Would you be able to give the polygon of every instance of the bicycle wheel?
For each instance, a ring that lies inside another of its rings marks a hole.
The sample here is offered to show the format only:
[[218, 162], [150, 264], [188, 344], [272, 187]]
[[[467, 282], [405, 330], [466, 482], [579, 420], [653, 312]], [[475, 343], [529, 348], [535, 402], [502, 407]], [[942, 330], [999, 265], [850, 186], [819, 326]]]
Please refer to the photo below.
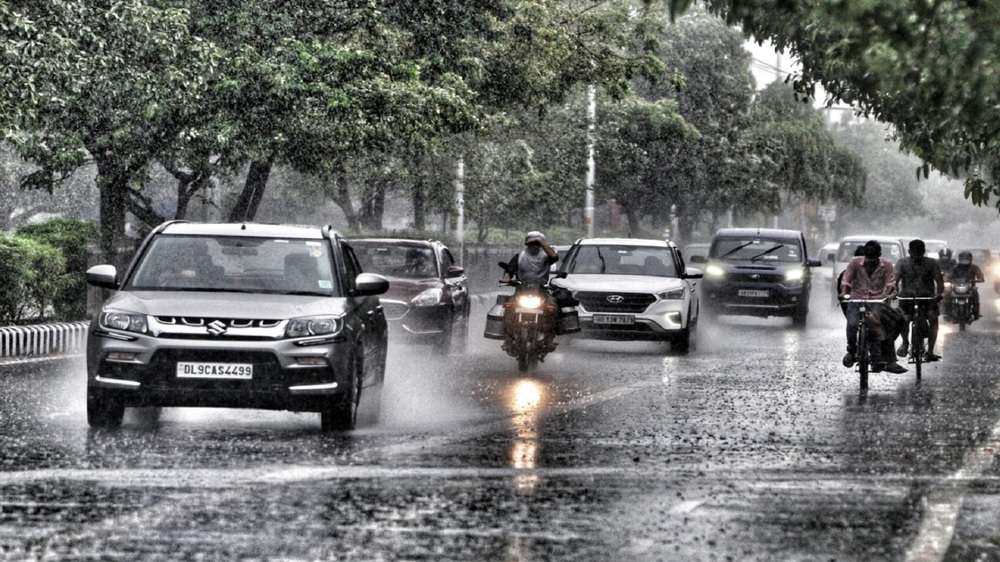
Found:
[[922, 318], [912, 323], [911, 338], [911, 354], [915, 367], [916, 382], [920, 382], [922, 375], [922, 366], [924, 351], [924, 346], [925, 330], [923, 329], [925, 321]]
[[866, 325], [863, 319], [859, 324], [857, 341], [859, 382], [861, 390], [867, 390], [868, 386], [869, 360], [869, 354]]

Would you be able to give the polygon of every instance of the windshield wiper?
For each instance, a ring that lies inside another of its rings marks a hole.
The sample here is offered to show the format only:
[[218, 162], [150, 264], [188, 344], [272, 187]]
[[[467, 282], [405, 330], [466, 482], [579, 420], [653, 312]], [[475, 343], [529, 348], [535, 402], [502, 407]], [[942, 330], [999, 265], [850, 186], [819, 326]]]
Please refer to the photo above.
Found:
[[597, 254], [601, 262], [601, 269], [600, 273], [603, 274], [606, 272], [606, 262], [599, 247], [596, 248]]
[[739, 251], [753, 244], [755, 242], [752, 240], [748, 242], [740, 245], [728, 251], [719, 257], [720, 260]]
[[750, 258], [750, 261], [754, 261], [768, 254], [785, 246], [785, 244], [781, 243]]

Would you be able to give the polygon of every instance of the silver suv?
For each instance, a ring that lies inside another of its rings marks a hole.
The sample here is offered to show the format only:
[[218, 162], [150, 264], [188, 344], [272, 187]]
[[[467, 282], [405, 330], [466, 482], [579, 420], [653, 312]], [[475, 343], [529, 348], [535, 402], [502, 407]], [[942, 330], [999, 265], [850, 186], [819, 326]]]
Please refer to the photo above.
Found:
[[329, 227], [299, 227], [257, 224], [203, 224], [170, 221], [154, 230], [141, 246], [134, 261], [122, 275], [109, 265], [94, 266], [87, 273], [88, 283], [114, 291], [91, 323], [88, 344], [87, 414], [92, 427], [118, 427], [126, 407], [228, 407], [320, 412], [323, 431], [354, 428], [362, 395], [371, 396], [377, 405], [386, 368], [387, 324], [377, 296], [389, 288], [385, 277], [363, 273], [351, 247]]

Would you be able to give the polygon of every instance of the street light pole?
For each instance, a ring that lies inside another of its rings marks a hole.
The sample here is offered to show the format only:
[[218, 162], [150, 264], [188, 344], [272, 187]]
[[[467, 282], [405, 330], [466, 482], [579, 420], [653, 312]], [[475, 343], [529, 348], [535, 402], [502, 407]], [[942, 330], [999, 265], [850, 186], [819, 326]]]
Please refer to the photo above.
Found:
[[588, 237], [594, 237], [594, 187], [596, 176], [595, 145], [596, 113], [596, 89], [595, 85], [589, 85], [587, 92], [587, 117], [588, 121], [587, 130], [587, 169], [585, 183], [586, 188], [585, 195], [584, 220]]
[[459, 244], [459, 265], [464, 265], [464, 248], [465, 226], [464, 199], [464, 177], [465, 173], [464, 168], [464, 156], [459, 156], [456, 166], [454, 183], [455, 195], [456, 217], [456, 237]]

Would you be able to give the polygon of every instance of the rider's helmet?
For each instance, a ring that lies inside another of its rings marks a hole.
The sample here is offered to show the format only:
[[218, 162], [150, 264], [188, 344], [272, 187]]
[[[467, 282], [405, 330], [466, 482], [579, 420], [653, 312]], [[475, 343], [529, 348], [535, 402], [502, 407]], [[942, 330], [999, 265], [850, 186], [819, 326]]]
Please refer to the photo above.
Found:
[[963, 251], [959, 253], [958, 260], [959, 265], [971, 265], [973, 261], [973, 257], [970, 251]]
[[926, 246], [923, 240], [919, 239], [914, 239], [909, 242], [908, 247], [910, 255], [914, 257], [923, 257], [926, 252]]
[[949, 248], [944, 248], [940, 253], [940, 258], [946, 260], [951, 260], [953, 256], [953, 251]]
[[540, 244], [546, 241], [546, 237], [542, 232], [538, 231], [530, 231], [526, 236], [525, 241], [525, 245]]

